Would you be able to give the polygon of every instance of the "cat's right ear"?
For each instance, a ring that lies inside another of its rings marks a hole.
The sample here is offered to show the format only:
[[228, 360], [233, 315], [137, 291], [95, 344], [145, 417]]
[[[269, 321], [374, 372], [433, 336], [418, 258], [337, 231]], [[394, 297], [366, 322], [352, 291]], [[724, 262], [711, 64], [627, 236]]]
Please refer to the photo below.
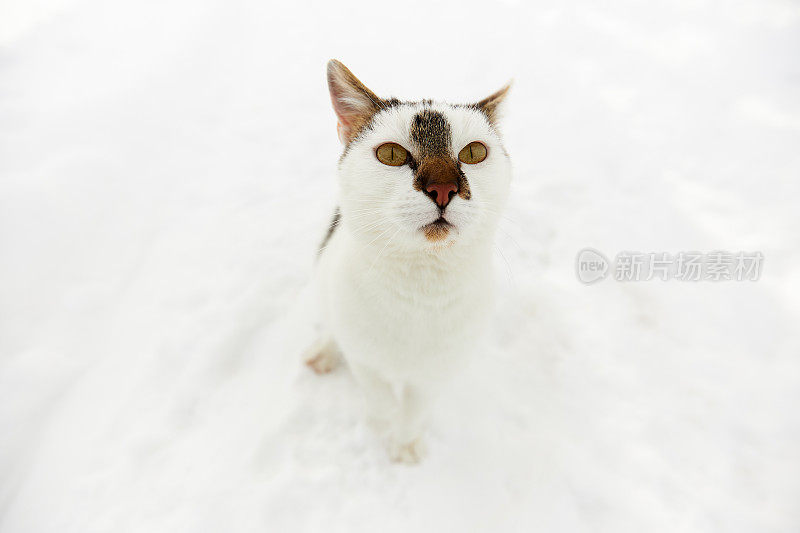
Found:
[[337, 129], [340, 141], [345, 145], [351, 141], [364, 125], [368, 122], [372, 115], [384, 106], [384, 102], [355, 77], [347, 67], [337, 60], [333, 59], [327, 63], [327, 78], [331, 100], [338, 119]]
[[510, 90], [513, 83], [513, 79], [499, 90], [477, 103], [476, 107], [483, 112], [491, 124], [496, 125], [499, 121], [504, 101]]

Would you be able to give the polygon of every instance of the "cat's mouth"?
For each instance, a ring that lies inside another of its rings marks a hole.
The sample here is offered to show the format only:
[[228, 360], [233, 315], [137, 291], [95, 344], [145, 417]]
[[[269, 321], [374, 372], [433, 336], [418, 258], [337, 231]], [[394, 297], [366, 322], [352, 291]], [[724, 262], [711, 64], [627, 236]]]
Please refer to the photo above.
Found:
[[454, 226], [441, 215], [438, 219], [426, 225], [421, 228], [427, 241], [436, 242], [443, 240], [447, 237]]

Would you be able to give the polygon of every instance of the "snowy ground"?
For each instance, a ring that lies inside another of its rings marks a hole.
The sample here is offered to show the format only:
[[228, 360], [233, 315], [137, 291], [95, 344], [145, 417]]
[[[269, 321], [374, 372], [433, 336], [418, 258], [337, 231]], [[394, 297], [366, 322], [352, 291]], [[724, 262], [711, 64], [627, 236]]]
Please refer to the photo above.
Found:
[[[0, 135], [0, 530], [4, 532], [361, 531], [699, 531], [786, 532], [800, 529], [800, 338], [797, 331], [800, 314], [800, 6], [789, 2], [580, 2], [354, 5], [175, 0], [123, 3], [42, 0], [0, 4]], [[321, 379], [299, 365], [299, 352], [310, 340], [308, 284], [316, 248], [335, 201], [334, 168], [340, 150], [322, 72], [327, 58], [338, 57], [379, 94], [474, 101], [513, 77], [517, 80], [505, 130], [516, 169], [510, 206], [498, 238], [497, 274], [500, 297], [491, 344], [439, 406], [429, 442], [430, 456], [418, 467], [394, 466], [359, 418], [359, 397], [346, 368]], [[762, 279], [755, 283], [604, 282], [587, 288], [574, 278], [574, 254], [587, 245], [605, 251], [760, 250], [766, 257]]]

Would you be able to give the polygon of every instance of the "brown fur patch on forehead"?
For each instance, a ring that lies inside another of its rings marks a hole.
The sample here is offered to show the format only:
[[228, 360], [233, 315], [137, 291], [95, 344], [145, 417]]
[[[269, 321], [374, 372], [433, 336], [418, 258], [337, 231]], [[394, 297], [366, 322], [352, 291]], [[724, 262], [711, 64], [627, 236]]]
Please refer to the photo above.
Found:
[[430, 184], [452, 183], [456, 185], [457, 194], [462, 198], [468, 201], [471, 197], [471, 193], [467, 179], [460, 167], [460, 163], [451, 152], [451, 128], [449, 123], [442, 113], [429, 109], [424, 109], [415, 115], [412, 121], [410, 136], [418, 151], [416, 160], [413, 156], [410, 164], [415, 176], [413, 186], [416, 190], [423, 191]]
[[425, 109], [414, 116], [411, 127], [411, 139], [417, 146], [421, 158], [437, 156], [450, 156], [451, 130], [450, 125], [444, 116], [439, 112], [428, 109]]

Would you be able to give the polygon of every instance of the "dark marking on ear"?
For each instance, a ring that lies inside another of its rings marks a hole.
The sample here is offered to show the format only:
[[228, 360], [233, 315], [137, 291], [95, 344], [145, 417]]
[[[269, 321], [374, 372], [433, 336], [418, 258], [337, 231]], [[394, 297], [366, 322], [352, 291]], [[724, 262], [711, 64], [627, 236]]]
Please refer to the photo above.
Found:
[[482, 112], [493, 126], [496, 126], [499, 121], [500, 115], [499, 111], [501, 105], [508, 93], [511, 87], [511, 82], [510, 82], [496, 92], [478, 102], [471, 107]]
[[387, 100], [379, 97], [361, 82], [346, 66], [334, 58], [327, 63], [327, 77], [331, 101], [338, 120], [339, 137], [346, 146], [354, 139], [370, 124], [375, 114], [382, 110], [390, 108], [400, 104], [399, 100], [392, 98]]
[[337, 206], [334, 211], [328, 230], [318, 249], [317, 257], [321, 256], [340, 223], [341, 219], [341, 213], [339, 207]]

